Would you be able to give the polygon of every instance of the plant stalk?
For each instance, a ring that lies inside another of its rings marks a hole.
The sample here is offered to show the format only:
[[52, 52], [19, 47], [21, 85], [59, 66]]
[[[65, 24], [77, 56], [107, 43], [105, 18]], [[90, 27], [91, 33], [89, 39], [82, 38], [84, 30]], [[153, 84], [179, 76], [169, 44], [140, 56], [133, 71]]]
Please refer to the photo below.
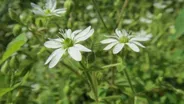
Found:
[[118, 28], [119, 27], [121, 23], [121, 19], [123, 15], [123, 13], [125, 9], [128, 4], [128, 0], [125, 0], [125, 1], [121, 9], [119, 16], [117, 20], [117, 24], [116, 22], [117, 25], [116, 28]]
[[103, 19], [97, 4], [96, 0], [92, 0], [94, 7], [101, 21], [109, 34], [110, 34], [109, 30], [106, 25]]

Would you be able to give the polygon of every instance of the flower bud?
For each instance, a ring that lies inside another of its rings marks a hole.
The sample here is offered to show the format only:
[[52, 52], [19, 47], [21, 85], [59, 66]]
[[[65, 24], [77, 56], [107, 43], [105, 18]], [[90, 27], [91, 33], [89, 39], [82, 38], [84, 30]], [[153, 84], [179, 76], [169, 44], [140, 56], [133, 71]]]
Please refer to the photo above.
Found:
[[13, 56], [10, 60], [9, 64], [10, 68], [15, 69], [17, 65], [16, 62], [17, 64], [17, 60], [15, 56]]
[[68, 9], [66, 10], [69, 11], [72, 9], [72, 8], [74, 4], [72, 0], [66, 0], [64, 4], [64, 8]]
[[19, 21], [18, 16], [15, 12], [16, 11], [13, 11], [10, 7], [8, 11], [8, 12], [11, 19], [14, 20]]
[[1, 72], [4, 74], [6, 74], [8, 70], [8, 61], [7, 61], [2, 65], [1, 70]]
[[21, 33], [21, 25], [17, 24], [13, 27], [13, 33], [15, 36]]
[[35, 21], [35, 25], [39, 27], [43, 27], [43, 19], [41, 18], [37, 18]]

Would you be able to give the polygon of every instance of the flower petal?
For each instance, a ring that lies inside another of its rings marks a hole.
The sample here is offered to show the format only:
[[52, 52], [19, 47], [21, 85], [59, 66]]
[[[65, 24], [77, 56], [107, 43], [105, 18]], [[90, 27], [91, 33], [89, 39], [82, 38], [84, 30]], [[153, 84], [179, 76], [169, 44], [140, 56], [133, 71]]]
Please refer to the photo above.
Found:
[[[56, 1], [55, 0], [46, 0], [46, 4], [45, 5], [46, 7], [45, 8], [50, 10], [52, 10], [53, 7], [54, 7], [54, 5], [56, 5]], [[54, 4], [55, 3], [55, 4]]]
[[52, 0], [51, 12], [52, 11], [56, 9], [57, 0]]
[[50, 41], [55, 41], [60, 42], [60, 43], [64, 41], [64, 39], [60, 38], [53, 39], [49, 38]]
[[71, 40], [72, 38], [73, 40], [76, 35], [77, 34], [83, 30], [74, 30], [76, 31], [72, 32], [71, 36]]
[[59, 61], [61, 57], [62, 57], [65, 52], [66, 51], [62, 49], [58, 49], [58, 50], [55, 55], [56, 56], [52, 57], [51, 62], [49, 64], [49, 68], [53, 68]]
[[109, 44], [102, 50], [108, 50], [112, 48], [113, 46], [117, 44], [117, 42], [114, 42]]
[[37, 10], [42, 11], [41, 7], [39, 5], [32, 3], [31, 2], [31, 7], [32, 5], [33, 9]]
[[80, 37], [76, 39], [76, 43], [82, 41], [86, 40], [87, 39], [94, 33], [94, 29], [91, 29], [89, 32], [82, 37]]
[[136, 41], [131, 42], [143, 48], [145, 48], [145, 46], [140, 43]]
[[72, 33], [71, 29], [64, 30], [66, 31], [66, 37], [71, 39], [71, 33]]
[[60, 48], [62, 46], [60, 42], [51, 40], [50, 41], [46, 41], [44, 44], [45, 47], [50, 48]]
[[66, 12], [66, 9], [65, 8], [61, 8], [59, 9], [55, 9], [53, 12], [57, 14], [61, 14]]
[[129, 35], [127, 31], [124, 29], [122, 31], [123, 36], [127, 36], [126, 37]]
[[74, 47], [75, 47], [80, 51], [87, 52], [91, 52], [91, 50], [80, 44], [75, 44]]
[[82, 31], [74, 37], [75, 40], [81, 37], [84, 37], [88, 32], [89, 34], [89, 32], [91, 28], [91, 26], [88, 27]]
[[44, 12], [39, 10], [34, 9], [34, 10], [31, 11], [34, 13], [34, 14], [43, 16], [44, 14]]
[[82, 57], [80, 51], [76, 48], [74, 47], [70, 47], [68, 50], [69, 55], [75, 60], [77, 61], [81, 61]]
[[126, 43], [133, 51], [138, 52], [140, 51], [138, 47], [133, 43]]
[[124, 46], [124, 43], [119, 43], [116, 45], [115, 46], [113, 49], [113, 54], [116, 54], [120, 52]]
[[107, 39], [101, 41], [102, 44], [106, 44], [114, 42], [117, 42], [118, 40], [111, 38]]
[[58, 49], [53, 52], [52, 53], [48, 58], [45, 63], [46, 64], [48, 64], [51, 60], [58, 52], [60, 49]]
[[116, 29], [115, 31], [117, 36], [120, 37], [122, 37], [123, 36], [120, 30]]

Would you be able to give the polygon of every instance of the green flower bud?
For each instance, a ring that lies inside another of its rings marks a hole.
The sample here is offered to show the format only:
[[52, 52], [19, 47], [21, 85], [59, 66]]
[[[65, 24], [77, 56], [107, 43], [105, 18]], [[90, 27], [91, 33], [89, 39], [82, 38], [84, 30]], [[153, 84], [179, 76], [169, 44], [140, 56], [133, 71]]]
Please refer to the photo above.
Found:
[[66, 0], [64, 4], [64, 8], [68, 9], [66, 10], [69, 11], [72, 9], [72, 8], [74, 4], [72, 0]]
[[36, 26], [41, 27], [43, 27], [43, 19], [41, 18], [37, 18], [35, 21]]
[[102, 80], [103, 76], [103, 73], [102, 72], [98, 72], [97, 71], [96, 76], [98, 80]]
[[13, 56], [10, 60], [9, 64], [10, 68], [15, 69], [17, 66], [17, 60], [15, 56]]
[[19, 17], [21, 22], [24, 23], [25, 23], [25, 22], [27, 18], [27, 14], [26, 13], [22, 13], [22, 15], [21, 13]]
[[15, 36], [21, 33], [21, 25], [17, 24], [13, 27], [13, 33]]
[[67, 94], [68, 93], [70, 89], [68, 85], [66, 86], [65, 86], [63, 90], [64, 90], [64, 93]]
[[1, 70], [1, 72], [4, 74], [6, 74], [8, 70], [8, 61], [7, 61], [2, 65]]
[[11, 19], [14, 20], [19, 21], [18, 15], [14, 12], [16, 11], [13, 11], [10, 7], [8, 12]]

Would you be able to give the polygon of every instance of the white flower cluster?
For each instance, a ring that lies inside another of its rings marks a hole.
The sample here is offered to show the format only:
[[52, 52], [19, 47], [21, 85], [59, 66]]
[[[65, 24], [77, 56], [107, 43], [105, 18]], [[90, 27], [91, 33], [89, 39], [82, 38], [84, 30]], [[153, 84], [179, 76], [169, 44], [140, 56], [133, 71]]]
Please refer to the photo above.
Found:
[[56, 0], [46, 0], [45, 8], [44, 6], [43, 9], [38, 5], [37, 5], [33, 3], [31, 3], [31, 5], [33, 8], [32, 12], [36, 14], [36, 15], [47, 16], [54, 16], [52, 15], [57, 16], [59, 16], [67, 11], [63, 8], [57, 9], [56, 8], [56, 4], [57, 4]]
[[[91, 50], [80, 44], [80, 42], [88, 39], [94, 33], [94, 29], [91, 29], [91, 26], [90, 26], [83, 30], [76, 30], [72, 32], [71, 29], [64, 30], [66, 31], [65, 32], [61, 32], [59, 33], [63, 36], [60, 38], [54, 39], [50, 39], [44, 43], [45, 47], [50, 48], [56, 49], [48, 58], [45, 64], [48, 64], [49, 62], [49, 68], [53, 68], [59, 61], [64, 54], [67, 53], [75, 60], [77, 61], [81, 61], [82, 59], [81, 51], [82, 52], [91, 52]], [[116, 35], [109, 38], [101, 41], [102, 44], [109, 44], [103, 49], [106, 50], [111, 50], [109, 49], [113, 48], [113, 54], [118, 54], [125, 46], [126, 45], [130, 47], [133, 51], [138, 52], [140, 51], [139, 47], [146, 48], [139, 42], [145, 41], [149, 41], [152, 36], [151, 34], [147, 35], [146, 36], [146, 32], [142, 30], [135, 35], [132, 35], [128, 34], [126, 30], [123, 30], [121, 31], [117, 29], [115, 31]]]
[[103, 49], [106, 50], [111, 50], [109, 49], [113, 48], [113, 54], [117, 54], [118, 53], [123, 49], [125, 45], [129, 46], [133, 51], [137, 52], [141, 51], [140, 50], [138, 46], [143, 47], [141, 48], [145, 48], [145, 46], [144, 46], [139, 42], [143, 41], [147, 41], [151, 39], [150, 38], [153, 36], [150, 34], [148, 35], [147, 36], [145, 31], [138, 32], [136, 35], [132, 35], [128, 34], [126, 30], [123, 30], [121, 31], [117, 29], [115, 31], [115, 34], [116, 32], [115, 36], [109, 38], [101, 41], [102, 44], [109, 44]]
[[48, 48], [52, 48], [56, 49], [49, 57], [45, 63], [46, 64], [50, 63], [49, 64], [49, 68], [51, 68], [55, 66], [59, 61], [60, 59], [63, 55], [63, 54], [68, 53], [73, 59], [77, 61], [81, 61], [82, 57], [81, 52], [91, 52], [91, 50], [80, 44], [78, 43], [87, 39], [94, 33], [94, 29], [91, 29], [91, 26], [88, 27], [86, 29], [82, 30], [76, 30], [73, 32], [72, 33], [71, 29], [65, 30], [65, 32], [60, 32], [60, 33], [62, 36], [62, 38], [52, 39], [48, 40], [50, 41], [45, 42], [44, 46]]
[[[56, 49], [48, 58], [45, 63], [45, 64], [49, 64], [49, 68], [53, 68], [60, 60], [64, 54], [67, 54], [72, 58], [77, 61], [81, 61], [82, 59], [81, 51], [82, 52], [90, 52], [92, 51], [81, 44], [79, 43], [86, 40], [94, 33], [94, 29], [90, 28], [92, 27], [90, 26], [83, 30], [76, 30], [72, 32], [72, 30], [71, 29], [67, 29], [64, 31], [60, 31], [61, 37], [54, 39], [50, 39], [44, 43], [44, 46], [48, 48]], [[113, 48], [113, 54], [118, 54], [126, 45], [132, 49], [133, 51], [138, 52], [140, 51], [139, 47], [146, 48], [139, 42], [151, 40], [150, 39], [151, 37], [150, 33], [149, 35], [145, 35], [148, 34], [144, 31], [141, 31], [135, 34], [136, 35], [131, 35], [125, 30], [120, 30], [116, 29], [115, 31], [115, 35], [110, 37], [107, 39], [101, 41], [102, 44], [109, 44], [103, 49], [105, 50], [109, 50]], [[31, 5], [33, 8], [33, 10], [32, 10], [35, 14], [43, 16], [61, 16], [59, 15], [65, 12], [65, 10], [64, 8], [56, 9], [56, 0], [46, 0], [46, 3], [44, 8], [43, 9], [39, 6], [33, 3], [31, 3]], [[131, 23], [131, 21], [128, 21], [128, 23]]]

